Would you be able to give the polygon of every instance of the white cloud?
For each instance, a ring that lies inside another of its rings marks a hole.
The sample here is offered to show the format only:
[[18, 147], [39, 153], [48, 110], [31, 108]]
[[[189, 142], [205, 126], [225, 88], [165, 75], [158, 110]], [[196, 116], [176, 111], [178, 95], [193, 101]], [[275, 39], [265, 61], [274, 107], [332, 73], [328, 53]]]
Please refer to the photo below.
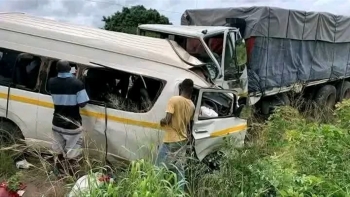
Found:
[[347, 15], [350, 11], [350, 0], [265, 0], [0, 0], [0, 12], [6, 12], [11, 11], [22, 12], [38, 16], [46, 17], [78, 24], [100, 27], [104, 24], [101, 21], [103, 15], [107, 16], [119, 11], [123, 6], [142, 5], [148, 8], [152, 8], [156, 9], [162, 14], [166, 16], [175, 24], [179, 24], [181, 14], [187, 9], [203, 8], [226, 7], [238, 7], [261, 6], [269, 6], [311, 11], [318, 11], [329, 12], [341, 15]]

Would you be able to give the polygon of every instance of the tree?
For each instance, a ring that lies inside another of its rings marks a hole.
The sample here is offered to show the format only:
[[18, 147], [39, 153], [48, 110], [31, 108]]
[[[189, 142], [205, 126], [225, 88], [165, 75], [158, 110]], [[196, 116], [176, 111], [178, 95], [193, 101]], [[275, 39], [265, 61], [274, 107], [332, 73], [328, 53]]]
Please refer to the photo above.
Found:
[[128, 33], [132, 34], [136, 34], [138, 25], [143, 24], [171, 24], [168, 18], [163, 15], [160, 15], [160, 14], [157, 10], [153, 9], [146, 9], [144, 6], [140, 5], [136, 5], [138, 6], [133, 6], [129, 8], [125, 7], [124, 6], [121, 12], [119, 11], [112, 15], [107, 17], [103, 16], [103, 17], [102, 21], [105, 22], [104, 29], [112, 31]]

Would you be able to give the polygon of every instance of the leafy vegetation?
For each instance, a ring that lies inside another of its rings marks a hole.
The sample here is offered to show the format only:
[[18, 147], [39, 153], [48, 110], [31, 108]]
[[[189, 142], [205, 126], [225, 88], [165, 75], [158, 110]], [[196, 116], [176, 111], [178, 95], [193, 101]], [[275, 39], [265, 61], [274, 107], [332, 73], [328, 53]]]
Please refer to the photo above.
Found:
[[[350, 100], [343, 103], [338, 104], [334, 114], [336, 121], [331, 123], [312, 122], [308, 120], [296, 110], [290, 107], [279, 108], [265, 125], [261, 126], [260, 137], [252, 146], [240, 149], [231, 149], [233, 141], [228, 141], [225, 147], [220, 170], [209, 174], [198, 168], [192, 171], [196, 176], [188, 175], [189, 196], [221, 196], [225, 197], [238, 196], [270, 196], [293, 197], [318, 196], [350, 196], [350, 185], [348, 181], [350, 177], [350, 151], [349, 147], [350, 137], [349, 133], [350, 107]], [[173, 178], [173, 174], [164, 169], [158, 169], [148, 162], [141, 160], [133, 163], [127, 173], [122, 174], [116, 182], [106, 185], [103, 189], [99, 188], [100, 195], [93, 196], [102, 196], [112, 191], [118, 196], [181, 196], [182, 194], [177, 185], [172, 185], [170, 179]]]
[[[259, 136], [251, 145], [241, 149], [232, 149], [234, 141], [228, 140], [223, 150], [223, 155], [221, 161], [221, 170], [210, 173], [205, 173], [205, 165], [192, 164], [187, 177], [187, 195], [180, 190], [180, 185], [176, 183], [175, 175], [166, 169], [155, 167], [152, 162], [141, 160], [132, 162], [127, 170], [122, 172], [117, 168], [113, 182], [107, 182], [101, 185], [90, 185], [88, 191], [81, 192], [81, 196], [101, 197], [108, 196], [126, 197], [149, 196], [160, 197], [167, 196], [171, 197], [180, 196], [206, 196], [210, 197], [219, 196], [225, 197], [238, 196], [246, 197], [265, 196], [298, 197], [326, 196], [343, 197], [350, 196], [350, 150], [349, 146], [350, 138], [349, 131], [350, 123], [350, 101], [345, 101], [337, 105], [334, 111], [334, 117], [325, 123], [317, 121], [311, 121], [290, 106], [277, 109], [275, 114], [270, 117], [266, 124], [256, 126]], [[72, 185], [75, 181], [69, 178], [68, 185]], [[91, 175], [98, 170], [90, 169]]]
[[348, 183], [350, 172], [350, 151], [349, 147], [350, 137], [348, 131], [348, 125], [350, 113], [350, 101], [338, 105], [334, 115], [339, 119], [332, 124], [324, 124], [317, 122], [309, 122], [295, 110], [291, 108], [281, 108], [272, 116], [262, 131], [263, 136], [255, 146], [239, 150], [234, 150], [227, 147], [225, 157], [222, 163], [224, 167], [221, 171], [207, 176], [202, 183], [201, 188], [209, 188], [210, 194], [205, 196], [281, 196], [285, 197], [306, 196], [350, 196], [349, 183]]
[[104, 29], [112, 31], [127, 33], [132, 34], [136, 34], [138, 25], [143, 24], [170, 24], [169, 19], [163, 15], [160, 14], [157, 10], [153, 9], [147, 9], [143, 6], [142, 5], [138, 5], [129, 8], [125, 7], [124, 6], [121, 12], [117, 12], [111, 16], [104, 16], [102, 20], [104, 23], [105, 21]]
[[[172, 184], [176, 179], [175, 174], [165, 169], [154, 167], [151, 163], [144, 160], [138, 160], [140, 161], [132, 162], [128, 170], [116, 177], [117, 181], [115, 183], [114, 181], [106, 182], [100, 185], [91, 183], [86, 191], [81, 192], [78, 196], [104, 197], [106, 196], [110, 197], [115, 196], [145, 197], [164, 196], [171, 197], [184, 196], [184, 192], [180, 190], [180, 184]], [[91, 173], [91, 176], [94, 176], [94, 173]]]
[[8, 151], [0, 151], [0, 178], [3, 177], [9, 177], [15, 174], [16, 172], [16, 168], [13, 163], [12, 157], [13, 155]]

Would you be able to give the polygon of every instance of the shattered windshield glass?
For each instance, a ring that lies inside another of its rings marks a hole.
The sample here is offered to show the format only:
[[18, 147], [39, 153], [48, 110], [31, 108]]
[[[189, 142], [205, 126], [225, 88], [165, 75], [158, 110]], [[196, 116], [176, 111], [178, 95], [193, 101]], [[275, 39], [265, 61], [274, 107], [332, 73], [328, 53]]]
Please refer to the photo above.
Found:
[[214, 62], [208, 54], [205, 49], [203, 45], [199, 39], [195, 38], [187, 38], [186, 45], [186, 47], [185, 48], [188, 53], [197, 58], [203, 62], [206, 63], [208, 69], [211, 77], [211, 79], [215, 79], [217, 76], [219, 72], [218, 72], [216, 64]]

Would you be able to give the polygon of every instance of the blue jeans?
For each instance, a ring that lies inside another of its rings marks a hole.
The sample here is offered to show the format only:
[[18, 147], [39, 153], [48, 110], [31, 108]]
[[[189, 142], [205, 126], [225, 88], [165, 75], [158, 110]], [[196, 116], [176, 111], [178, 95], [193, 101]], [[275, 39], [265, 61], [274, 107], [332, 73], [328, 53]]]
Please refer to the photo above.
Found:
[[181, 142], [164, 143], [160, 146], [158, 155], [156, 161], [156, 165], [160, 167], [161, 167], [165, 165], [169, 170], [173, 171], [176, 175], [181, 189], [184, 190], [185, 182], [186, 182], [185, 177], [184, 164], [185, 166], [186, 160], [186, 149], [187, 141], [179, 141]]

